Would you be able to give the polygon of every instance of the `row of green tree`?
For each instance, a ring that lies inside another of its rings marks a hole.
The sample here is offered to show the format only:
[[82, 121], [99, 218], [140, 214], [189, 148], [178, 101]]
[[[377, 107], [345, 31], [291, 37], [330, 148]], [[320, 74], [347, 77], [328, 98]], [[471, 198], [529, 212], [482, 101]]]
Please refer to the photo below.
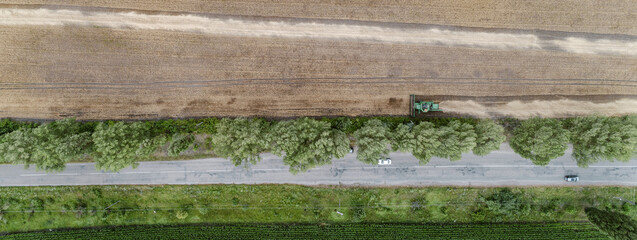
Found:
[[[350, 134], [353, 139], [342, 128], [343, 120], [327, 121], [304, 118], [282, 121], [267, 121], [262, 119], [226, 118], [214, 123], [215, 127], [211, 140], [212, 149], [217, 155], [228, 158], [236, 165], [255, 164], [260, 160], [260, 153], [270, 152], [283, 157], [284, 163], [290, 166], [290, 171], [294, 173], [303, 172], [311, 168], [331, 163], [332, 158], [343, 158], [355, 143], [358, 147], [358, 159], [367, 163], [375, 164], [378, 159], [387, 155], [391, 151], [404, 151], [413, 153], [424, 165], [432, 156], [460, 160], [461, 154], [473, 150], [476, 154], [484, 155], [497, 148], [505, 140], [503, 128], [491, 120], [481, 120], [474, 124], [457, 120], [452, 120], [438, 126], [431, 122], [423, 121], [417, 124], [392, 123], [376, 119], [368, 120]], [[176, 156], [194, 142], [193, 134], [184, 134], [177, 131], [157, 131], [152, 124], [141, 122], [130, 123], [113, 121], [90, 124], [83, 124], [71, 118], [35, 126], [18, 128], [3, 135], [0, 139], [0, 161], [16, 164], [35, 165], [38, 170], [57, 171], [64, 169], [66, 162], [89, 157], [95, 162], [98, 169], [116, 171], [129, 166], [135, 167], [139, 161], [150, 156], [161, 146], [169, 142], [168, 153]]]
[[637, 116], [632, 115], [623, 117], [588, 116], [562, 120], [539, 118], [534, 118], [523, 121], [515, 129], [509, 142], [513, 150], [523, 157], [529, 159], [536, 165], [547, 165], [551, 160], [564, 155], [569, 143], [573, 146], [572, 157], [580, 167], [586, 167], [591, 164], [601, 161], [628, 161], [637, 156]]
[[[228, 118], [219, 120], [172, 122], [119, 122], [79, 123], [72, 118], [39, 125], [30, 124], [12, 125], [15, 129], [7, 130], [0, 138], [0, 161], [16, 164], [34, 165], [39, 169], [49, 171], [60, 171], [70, 161], [85, 158], [94, 160], [98, 169], [116, 171], [129, 166], [135, 167], [139, 161], [155, 153], [158, 147], [169, 143], [167, 150], [170, 155], [178, 155], [194, 143], [193, 132], [212, 133], [210, 144], [215, 154], [229, 159], [236, 165], [256, 164], [260, 159], [259, 153], [270, 152], [282, 157], [293, 173], [304, 172], [313, 167], [329, 164], [333, 158], [342, 158], [354, 144], [357, 148], [357, 158], [362, 162], [374, 164], [391, 151], [411, 152], [424, 165], [433, 157], [459, 160], [462, 154], [470, 152], [483, 156], [498, 148], [506, 139], [505, 128], [491, 120], [459, 119], [448, 119], [444, 121], [426, 121], [408, 122], [401, 118], [394, 121], [381, 118], [364, 119], [366, 120], [341, 118], [326, 120], [303, 118], [281, 121], [268, 121], [261, 119]], [[564, 155], [569, 143], [573, 145], [573, 157], [580, 167], [603, 160], [612, 161], [617, 160], [626, 161], [634, 157], [637, 150], [637, 116], [614, 117], [590, 116], [563, 120], [535, 118], [513, 124], [509, 142], [515, 152], [539, 165], [546, 165], [551, 160]]]
[[258, 119], [224, 119], [219, 123], [216, 134], [212, 137], [213, 147], [216, 154], [231, 159], [236, 166], [248, 163], [254, 164], [260, 160], [259, 153], [270, 152], [283, 157], [284, 163], [290, 166], [290, 171], [294, 173], [306, 171], [311, 168], [331, 163], [331, 159], [344, 157], [354, 142], [357, 147], [357, 159], [365, 163], [376, 164], [379, 158], [386, 156], [391, 151], [410, 152], [424, 164], [428, 162], [433, 156], [455, 160], [460, 160], [461, 154], [473, 151], [479, 155], [485, 155], [498, 148], [505, 139], [504, 130], [501, 126], [490, 120], [480, 120], [474, 125], [456, 120], [450, 121], [443, 126], [436, 127], [433, 123], [424, 121], [417, 124], [399, 124], [394, 127], [378, 119], [370, 120], [352, 134], [352, 140], [341, 130], [334, 128], [327, 122], [306, 118], [301, 118], [294, 120], [281, 121], [272, 123]]

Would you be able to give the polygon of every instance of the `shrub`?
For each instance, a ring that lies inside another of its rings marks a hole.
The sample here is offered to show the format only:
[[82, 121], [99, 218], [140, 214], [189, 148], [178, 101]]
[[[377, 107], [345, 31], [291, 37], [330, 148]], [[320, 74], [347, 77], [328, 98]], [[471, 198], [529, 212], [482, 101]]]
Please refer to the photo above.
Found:
[[487, 205], [488, 210], [496, 214], [505, 216], [510, 217], [522, 215], [528, 215], [530, 211], [530, 204], [524, 202], [522, 198], [522, 194], [513, 192], [508, 188], [504, 188], [496, 192], [485, 198], [481, 196], [481, 200]]
[[14, 121], [10, 119], [0, 119], [0, 136], [4, 135], [5, 134], [10, 133], [19, 129], [26, 128], [32, 128], [37, 127], [37, 123], [22, 122]]
[[350, 134], [354, 132], [355, 131], [352, 127], [353, 123], [352, 124], [352, 119], [348, 117], [339, 117], [335, 118], [323, 118], [321, 121], [329, 122], [332, 128], [335, 129], [342, 131], [348, 134]]
[[425, 196], [420, 196], [411, 200], [411, 212], [414, 213], [422, 213], [425, 211], [427, 202]]
[[183, 220], [187, 218], [188, 216], [188, 212], [180, 210], [175, 213], [175, 217], [180, 220]]
[[168, 147], [168, 154], [172, 156], [177, 156], [181, 153], [187, 149], [193, 144], [195, 139], [193, 134], [176, 134], [172, 139], [171, 143]]

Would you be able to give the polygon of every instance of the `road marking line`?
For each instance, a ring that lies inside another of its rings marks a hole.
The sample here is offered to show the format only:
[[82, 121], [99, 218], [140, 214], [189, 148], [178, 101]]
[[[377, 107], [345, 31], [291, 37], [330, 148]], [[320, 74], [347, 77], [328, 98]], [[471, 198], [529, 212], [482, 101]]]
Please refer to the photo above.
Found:
[[589, 168], [637, 168], [637, 166], [589, 166]]
[[[364, 169], [365, 170], [382, 169], [418, 168], [436, 169], [437, 168], [541, 168], [580, 168], [575, 165], [570, 165], [566, 166], [560, 165], [538, 166], [534, 165], [451, 165], [429, 166], [424, 166], [418, 165], [416, 166], [379, 166], [357, 167], [353, 166], [341, 168], [335, 167], [331, 167], [346, 170]], [[204, 171], [197, 171], [191, 170], [150, 172], [146, 171], [113, 173], [109, 172], [85, 173], [89, 175], [106, 175], [129, 174], [151, 174], [190, 173], [217, 172], [231, 172], [235, 170], [219, 169], [211, 169]], [[21, 174], [18, 176], [25, 177], [52, 176], [78, 176], [83, 174], [77, 173], [60, 173], [56, 174]], [[617, 168], [637, 168], [637, 166], [589, 166], [589, 168], [606, 168], [610, 169]], [[252, 171], [287, 171], [287, 169], [252, 169]], [[311, 169], [314, 171], [331, 170], [327, 168], [320, 168], [318, 169]]]
[[[518, 167], [531, 168], [580, 168], [576, 165], [563, 165], [565, 166], [557, 165], [544, 166], [528, 165], [463, 165], [443, 165], [441, 166], [412, 166], [410, 167], [417, 168], [445, 168], [464, 167], [468, 167], [491, 168], [514, 168]], [[589, 168], [637, 168], [637, 166], [589, 166]]]
[[45, 176], [48, 174], [21, 174], [20, 176], [28, 177], [31, 176]]
[[183, 171], [161, 171], [158, 173], [192, 173], [197, 171], [185, 171], [181, 170]]

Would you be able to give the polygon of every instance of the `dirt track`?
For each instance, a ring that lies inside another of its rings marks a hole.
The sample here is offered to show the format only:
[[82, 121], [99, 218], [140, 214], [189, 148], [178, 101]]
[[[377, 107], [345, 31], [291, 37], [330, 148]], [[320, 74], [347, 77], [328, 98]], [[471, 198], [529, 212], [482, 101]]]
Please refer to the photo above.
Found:
[[[506, 97], [512, 100], [541, 100], [553, 95], [576, 96], [578, 102], [593, 94], [596, 102], [619, 106], [616, 111], [601, 113], [611, 115], [637, 112], [637, 57], [584, 54], [539, 50], [505, 50], [414, 44], [324, 39], [235, 36], [156, 30], [116, 29], [86, 26], [0, 26], [0, 117], [33, 118], [47, 119], [74, 116], [83, 119], [118, 119], [213, 116], [270, 116], [403, 115], [408, 114], [408, 94], [474, 97], [478, 103], [489, 104], [478, 97]], [[626, 20], [617, 28], [606, 28], [583, 24], [569, 29], [602, 33], [632, 32], [634, 20]], [[555, 116], [585, 114], [587, 103], [578, 104], [584, 109], [575, 111], [572, 105], [559, 105], [570, 108], [564, 111], [554, 110]], [[513, 116], [528, 117], [528, 112], [518, 112], [503, 108]], [[450, 110], [463, 111], [458, 102], [449, 102]], [[496, 116], [504, 114], [489, 114], [493, 109], [486, 109], [479, 116]], [[174, 11], [183, 9], [144, 9]], [[608, 14], [622, 15], [617, 10]], [[120, 8], [136, 8], [123, 4]], [[407, 21], [396, 17], [395, 22]], [[484, 27], [497, 27], [485, 23]], [[631, 8], [615, 8], [627, 11]], [[237, 14], [229, 10], [225, 14]]]

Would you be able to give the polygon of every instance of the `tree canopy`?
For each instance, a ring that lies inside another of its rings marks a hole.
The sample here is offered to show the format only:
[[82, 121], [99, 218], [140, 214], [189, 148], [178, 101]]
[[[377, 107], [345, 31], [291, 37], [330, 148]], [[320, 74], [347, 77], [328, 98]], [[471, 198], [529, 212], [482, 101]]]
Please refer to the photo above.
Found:
[[255, 164], [262, 159], [259, 154], [269, 151], [270, 142], [268, 132], [270, 127], [269, 123], [261, 119], [250, 119], [241, 118], [233, 119], [223, 118], [217, 125], [216, 133], [212, 137], [213, 149], [216, 154], [222, 157], [228, 158], [237, 166], [245, 164]]
[[391, 147], [393, 151], [408, 152], [412, 152], [416, 145], [415, 140], [415, 136], [413, 130], [412, 132], [409, 125], [403, 124], [398, 124], [390, 135]]
[[445, 126], [438, 127], [438, 138], [441, 143], [439, 147], [435, 148], [433, 155], [439, 157], [449, 159], [453, 161], [461, 159], [461, 154], [471, 151], [476, 145], [476, 134], [472, 125], [467, 123], [463, 123], [456, 120], [452, 120]]
[[349, 140], [344, 132], [336, 129], [332, 129], [329, 123], [307, 118], [300, 118], [295, 120], [281, 121], [274, 125], [271, 132], [273, 143], [272, 149], [274, 154], [281, 156], [285, 153], [283, 160], [285, 164], [290, 166], [290, 172], [295, 173], [304, 172], [314, 167], [329, 164], [333, 158], [342, 158], [349, 150]]
[[94, 156], [96, 163], [96, 168], [111, 171], [118, 171], [129, 166], [137, 167], [139, 159], [147, 157], [155, 151], [158, 145], [155, 136], [151, 136], [148, 126], [140, 122], [130, 123], [116, 122], [111, 124], [105, 123], [99, 123], [96, 127], [92, 135], [95, 149]]
[[610, 161], [618, 160], [621, 161], [627, 161], [634, 157], [637, 146], [637, 116], [630, 116], [621, 118], [598, 116], [590, 116], [586, 117], [579, 117], [574, 119], [569, 130], [571, 131], [571, 141], [573, 145], [573, 152], [572, 157], [580, 167], [585, 167], [592, 163], [598, 162], [603, 160]]
[[624, 214], [616, 212], [601, 210], [594, 208], [590, 207], [585, 209], [585, 212], [589, 221], [599, 228], [602, 231], [607, 234], [614, 239], [619, 240], [632, 240], [637, 239], [637, 221]]
[[411, 149], [411, 153], [420, 161], [420, 164], [425, 164], [430, 161], [430, 160], [436, 152], [436, 149], [442, 145], [439, 139], [440, 134], [433, 124], [429, 122], [422, 122], [412, 129], [414, 137], [412, 141], [413, 141], [413, 149]]
[[501, 144], [507, 139], [504, 133], [504, 128], [500, 125], [491, 120], [482, 119], [475, 125], [476, 141], [476, 145], [473, 149], [473, 154], [480, 156], [484, 156], [495, 150], [499, 149]]
[[[260, 159], [259, 153], [270, 151], [284, 158], [292, 173], [304, 172], [313, 167], [330, 163], [332, 158], [341, 158], [348, 152], [350, 141], [344, 131], [352, 134], [358, 145], [358, 160], [376, 165], [378, 159], [393, 151], [410, 152], [425, 165], [433, 156], [455, 160], [461, 159], [462, 154], [472, 150], [474, 154], [484, 156], [497, 149], [506, 138], [503, 127], [490, 120], [458, 119], [422, 119], [415, 127], [413, 122], [419, 119], [382, 117], [374, 118], [351, 118], [341, 117], [318, 120], [306, 118], [271, 123], [262, 119], [247, 119], [167, 120], [130, 123], [122, 122], [77, 122], [73, 119], [66, 119], [44, 124], [27, 123], [3, 119], [0, 123], [0, 163], [35, 165], [38, 170], [55, 171], [63, 170], [66, 163], [92, 154], [98, 169], [117, 171], [128, 166], [136, 166], [137, 161], [152, 154], [169, 139], [166, 134], [173, 134], [172, 140], [167, 149], [169, 155], [176, 156], [193, 145], [195, 134], [204, 132], [212, 135], [208, 146], [219, 156], [229, 158], [235, 165], [256, 164]], [[573, 145], [573, 158], [581, 168], [600, 161], [627, 161], [637, 156], [637, 115], [622, 117], [589, 116], [562, 120], [533, 118], [512, 125], [506, 131], [513, 131], [509, 143], [515, 152], [539, 165], [546, 165], [553, 159], [563, 155], [570, 141]]]
[[60, 171], [64, 169], [66, 163], [79, 158], [83, 155], [90, 153], [91, 141], [91, 137], [89, 132], [83, 132], [79, 124], [73, 119], [66, 119], [40, 125], [36, 128], [21, 128], [3, 136], [4, 141], [0, 145], [0, 158], [4, 158], [5, 161], [15, 164], [24, 164], [27, 168], [33, 163], [38, 170], [53, 171]]
[[390, 130], [383, 122], [377, 119], [374, 119], [369, 121], [361, 128], [355, 131], [353, 135], [356, 141], [358, 147], [357, 154], [357, 159], [362, 162], [372, 164], [377, 164], [378, 159], [389, 154], [390, 136], [391, 135]]
[[32, 131], [37, 141], [33, 144], [38, 147], [36, 147], [33, 155], [35, 164], [38, 169], [42, 169], [48, 171], [60, 171], [65, 168], [65, 164], [73, 160], [77, 160], [83, 155], [91, 152], [92, 141], [90, 132], [82, 132], [80, 124], [73, 119], [64, 119], [37, 127]]
[[27, 165], [35, 163], [33, 160], [33, 156], [36, 145], [32, 143], [34, 143], [37, 141], [32, 129], [26, 128], [22, 128], [6, 134], [2, 135], [2, 139], [0, 141], [0, 162], [5, 162], [13, 164], [23, 164]]
[[514, 130], [513, 136], [510, 140], [510, 146], [514, 151], [523, 157], [529, 159], [536, 165], [547, 165], [551, 160], [564, 155], [565, 152], [568, 147], [569, 136], [569, 132], [563, 128], [562, 124], [559, 120], [542, 118], [532, 118], [522, 122], [520, 126]]

